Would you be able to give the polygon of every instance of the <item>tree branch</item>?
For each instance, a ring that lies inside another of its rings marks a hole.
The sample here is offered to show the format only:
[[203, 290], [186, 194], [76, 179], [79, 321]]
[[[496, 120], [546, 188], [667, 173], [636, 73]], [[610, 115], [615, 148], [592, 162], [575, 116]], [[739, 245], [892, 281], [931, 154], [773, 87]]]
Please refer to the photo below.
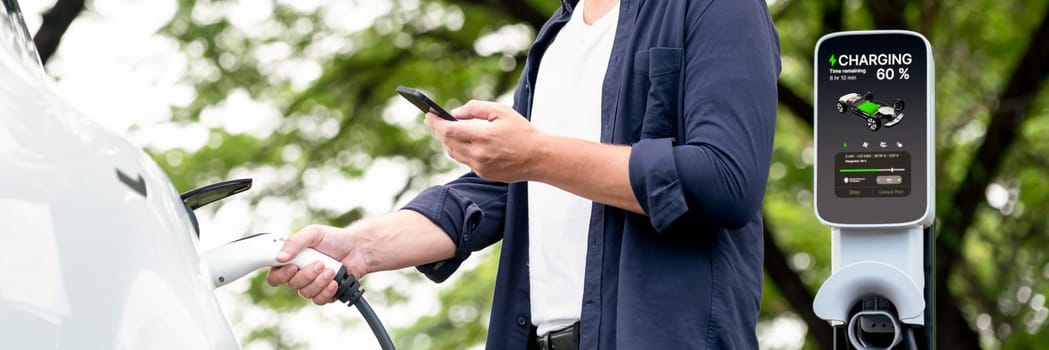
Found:
[[937, 0], [924, 0], [922, 6], [919, 27], [918, 26], [920, 32], [926, 35], [930, 35], [932, 31], [932, 26], [935, 22], [943, 3]]
[[833, 349], [833, 331], [827, 322], [816, 316], [812, 308], [813, 296], [796, 272], [791, 269], [787, 257], [781, 248], [776, 244], [772, 230], [768, 225], [768, 217], [764, 221], [764, 246], [765, 254], [764, 267], [766, 272], [778, 287], [782, 295], [801, 317], [808, 329], [808, 334], [814, 338], [820, 349], [828, 350]]
[[937, 261], [936, 281], [939, 307], [937, 317], [940, 321], [938, 344], [943, 348], [960, 348], [978, 343], [978, 337], [967, 324], [955, 302], [946, 290], [948, 274], [961, 256], [961, 245], [976, 213], [986, 187], [999, 170], [1005, 154], [1014, 142], [1029, 114], [1029, 109], [1044, 86], [1045, 79], [1049, 74], [1049, 66], [1043, 63], [1049, 61], [1049, 11], [1046, 12], [1040, 24], [1031, 37], [1027, 49], [1015, 67], [1007, 84], [998, 97], [999, 102], [992, 112], [985, 136], [968, 168], [966, 175], [951, 198], [953, 209], [944, 213], [936, 243]]
[[500, 13], [504, 13], [528, 24], [537, 30], [543, 26], [549, 17], [549, 14], [545, 14], [539, 11], [534, 7], [529, 5], [527, 1], [482, 0], [461, 0], [460, 2], [482, 7], [488, 8]]
[[789, 110], [797, 117], [808, 124], [811, 128], [814, 122], [813, 117], [813, 105], [785, 85], [781, 81], [777, 83], [777, 90], [779, 102]]
[[905, 8], [905, 3], [900, 0], [868, 0], [867, 5], [872, 14], [872, 18], [877, 29], [905, 29], [908, 27], [903, 17]]
[[822, 15], [822, 24], [824, 29], [824, 33], [836, 32], [843, 29], [843, 15], [842, 17], [843, 0], [824, 0], [823, 3], [824, 3]]
[[40, 57], [42, 63], [46, 64], [56, 51], [61, 39], [74, 19], [82, 12], [85, 7], [85, 0], [57, 0], [53, 7], [42, 15], [43, 22], [34, 37], [34, 42]]

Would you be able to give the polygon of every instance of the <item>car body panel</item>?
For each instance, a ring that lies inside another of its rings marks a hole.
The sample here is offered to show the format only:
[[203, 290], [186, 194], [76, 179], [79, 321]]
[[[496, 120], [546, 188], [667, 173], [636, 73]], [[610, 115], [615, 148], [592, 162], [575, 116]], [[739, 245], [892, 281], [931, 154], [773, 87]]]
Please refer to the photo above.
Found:
[[20, 21], [0, 6], [0, 115], [0, 222], [5, 223], [0, 239], [0, 272], [5, 278], [0, 283], [0, 327], [3, 331], [5, 348], [18, 349], [54, 348], [63, 349], [235, 349], [239, 347], [199, 261], [195, 235], [189, 214], [167, 176], [148, 155], [118, 134], [110, 132], [65, 102], [41, 68]]

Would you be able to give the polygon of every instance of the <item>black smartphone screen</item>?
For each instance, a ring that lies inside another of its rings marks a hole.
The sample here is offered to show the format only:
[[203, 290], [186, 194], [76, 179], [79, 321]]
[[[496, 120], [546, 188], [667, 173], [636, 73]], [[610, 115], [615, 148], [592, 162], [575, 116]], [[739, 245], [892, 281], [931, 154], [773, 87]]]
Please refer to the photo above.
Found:
[[433, 112], [442, 118], [451, 121], [457, 121], [457, 119], [453, 117], [439, 105], [419, 90], [402, 86], [398, 86], [397, 91], [400, 95], [417, 107], [424, 113]]

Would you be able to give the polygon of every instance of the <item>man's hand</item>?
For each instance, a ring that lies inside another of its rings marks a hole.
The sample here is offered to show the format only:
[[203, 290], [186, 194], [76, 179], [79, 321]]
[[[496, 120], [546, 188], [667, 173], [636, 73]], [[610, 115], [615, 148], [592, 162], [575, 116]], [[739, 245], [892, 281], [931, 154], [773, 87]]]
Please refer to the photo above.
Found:
[[[306, 247], [311, 247], [339, 261], [358, 280], [368, 273], [421, 265], [451, 258], [455, 252], [455, 246], [447, 234], [423, 215], [411, 210], [400, 210], [389, 214], [359, 221], [346, 228], [312, 225], [306, 227], [288, 238], [276, 259], [280, 262], [288, 262]], [[266, 280], [272, 287], [284, 284], [298, 291], [300, 295], [320, 305], [332, 302], [338, 285], [334, 280], [335, 271], [325, 270], [321, 263], [317, 262], [301, 270], [295, 265], [271, 268]]]
[[529, 121], [508, 106], [492, 102], [472, 101], [450, 113], [460, 121], [455, 122], [444, 120], [432, 113], [427, 113], [426, 124], [442, 143], [447, 153], [454, 159], [470, 167], [478, 176], [490, 180], [503, 182], [534, 181], [542, 182], [591, 200], [637, 213], [644, 214], [629, 182], [629, 163], [631, 146], [603, 144], [567, 137], [546, 134], [534, 128]]
[[[317, 225], [309, 225], [288, 238], [276, 260], [280, 262], [287, 262], [308, 246], [339, 261], [358, 279], [368, 272], [368, 263], [362, 248], [361, 250], [356, 236], [361, 229], [357, 226], [341, 228]], [[315, 304], [320, 305], [332, 302], [338, 286], [334, 279], [335, 271], [328, 270], [319, 262], [315, 262], [302, 269], [293, 264], [271, 268], [266, 281], [272, 286], [278, 286], [285, 283], [291, 288], [297, 290], [302, 297], [312, 300]]]
[[508, 183], [529, 180], [536, 166], [536, 161], [541, 157], [537, 153], [545, 135], [531, 125], [525, 118], [508, 106], [498, 103], [483, 101], [470, 101], [465, 105], [452, 111], [452, 116], [464, 121], [454, 122], [444, 120], [432, 113], [428, 113], [425, 122], [427, 126], [440, 140], [448, 154], [454, 159], [468, 166], [479, 176], [486, 179]]

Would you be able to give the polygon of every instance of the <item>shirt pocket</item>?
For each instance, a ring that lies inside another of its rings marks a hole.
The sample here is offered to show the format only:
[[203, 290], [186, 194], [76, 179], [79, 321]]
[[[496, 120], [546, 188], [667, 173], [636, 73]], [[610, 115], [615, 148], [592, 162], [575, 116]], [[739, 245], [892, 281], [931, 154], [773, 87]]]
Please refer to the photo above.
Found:
[[650, 49], [638, 51], [635, 55], [634, 66], [634, 71], [642, 82], [647, 82], [647, 92], [642, 95], [642, 91], [636, 91], [632, 97], [637, 98], [644, 97], [645, 101], [642, 121], [639, 128], [635, 129], [635, 139], [660, 138], [668, 137], [673, 133], [679, 117], [682, 50], [678, 48], [655, 47]]

